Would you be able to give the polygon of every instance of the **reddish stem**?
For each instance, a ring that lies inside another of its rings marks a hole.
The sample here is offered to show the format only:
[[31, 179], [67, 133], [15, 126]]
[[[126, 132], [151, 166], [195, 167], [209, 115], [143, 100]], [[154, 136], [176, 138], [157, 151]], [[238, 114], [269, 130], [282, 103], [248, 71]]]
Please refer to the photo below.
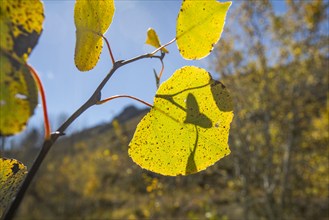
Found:
[[159, 81], [160, 82], [164, 69], [164, 64], [162, 59], [159, 61], [161, 61], [162, 67], [158, 77]]
[[33, 76], [34, 80], [36, 83], [41, 96], [43, 111], [44, 121], [45, 135], [45, 139], [48, 140], [50, 139], [51, 131], [48, 115], [47, 109], [46, 98], [44, 88], [41, 81], [39, 76], [34, 68], [28, 64], [26, 64], [30, 71], [32, 76]]
[[104, 35], [101, 35], [102, 37], [105, 41], [105, 42], [107, 45], [110, 55], [112, 62], [113, 66], [115, 62], [115, 61], [111, 48], [109, 43], [107, 39]]
[[112, 96], [103, 100], [100, 101], [96, 104], [101, 104], [105, 103], [114, 99], [121, 98], [129, 98], [140, 102], [152, 108], [153, 106], [151, 104], [136, 97], [128, 95], [114, 95], [116, 96]]

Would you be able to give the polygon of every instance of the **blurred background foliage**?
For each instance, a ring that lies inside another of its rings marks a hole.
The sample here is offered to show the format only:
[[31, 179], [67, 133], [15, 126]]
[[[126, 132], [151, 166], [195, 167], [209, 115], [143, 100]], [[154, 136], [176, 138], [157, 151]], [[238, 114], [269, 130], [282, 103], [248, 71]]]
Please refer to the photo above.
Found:
[[[62, 139], [54, 146], [30, 188], [20, 208], [16, 219], [195, 219], [329, 219], [329, 188], [328, 79], [328, 1], [286, 1], [286, 11], [278, 13], [274, 10], [271, 1], [241, 1], [238, 7], [230, 13], [221, 39], [209, 64], [230, 91], [234, 99], [235, 116], [230, 134], [230, 145], [232, 153], [205, 171], [191, 176], [165, 177], [143, 170], [132, 162], [127, 153], [128, 144], [138, 122], [147, 110], [138, 111], [132, 107], [128, 108], [110, 124], [101, 125], [72, 135]], [[41, 131], [35, 129], [29, 131], [24, 138], [13, 142], [10, 150], [3, 151], [6, 157], [15, 157], [30, 167], [42, 140]]]

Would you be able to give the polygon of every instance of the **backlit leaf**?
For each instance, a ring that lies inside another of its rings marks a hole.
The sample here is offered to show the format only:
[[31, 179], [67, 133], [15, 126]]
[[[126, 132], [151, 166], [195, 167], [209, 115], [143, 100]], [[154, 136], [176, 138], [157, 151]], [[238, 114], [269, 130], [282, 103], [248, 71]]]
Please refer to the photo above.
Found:
[[0, 17], [1, 33], [0, 38], [1, 48], [4, 52], [9, 53], [12, 57], [17, 58], [23, 58], [26, 60], [34, 47], [37, 43], [39, 37], [42, 31], [42, 26], [44, 18], [43, 3], [39, 0], [22, 0], [20, 1], [1, 1], [0, 8]]
[[226, 14], [232, 2], [227, 2], [221, 3], [214, 0], [201, 1], [197, 0], [185, 0], [182, 4], [180, 11], [178, 15], [176, 27], [176, 38], [179, 51], [182, 56], [186, 59], [200, 59], [208, 55], [212, 50], [214, 45], [220, 38], [224, 26]]
[[19, 132], [24, 129], [25, 125], [32, 114], [37, 104], [38, 99], [36, 86], [32, 77], [26, 65], [27, 60], [29, 55], [36, 44], [42, 31], [42, 24], [44, 19], [43, 8], [43, 4], [38, 0], [25, 0], [20, 1], [2, 1], [0, 5], [0, 66], [0, 119], [0, 135], [5, 136], [12, 135]]
[[0, 88], [1, 86], [0, 93], [0, 136], [7, 136], [12, 135], [19, 132], [24, 129], [27, 122], [30, 117], [33, 113], [38, 101], [37, 89], [34, 81], [27, 67], [23, 64], [12, 58], [7, 54], [1, 53], [0, 56]]
[[209, 73], [203, 69], [191, 66], [187, 66], [178, 70], [165, 82], [161, 85], [156, 94], [154, 101], [154, 106], [150, 111], [142, 120], [137, 127], [133, 138], [129, 146], [129, 154], [135, 162], [145, 169], [158, 173], [171, 176], [192, 174], [203, 170], [231, 152], [228, 146], [229, 127], [233, 117], [233, 107], [231, 97], [223, 84], [212, 79]]
[[24, 179], [25, 176], [27, 172], [27, 168], [20, 162], [14, 159], [0, 158], [0, 213], [0, 217], [1, 217], [7, 207], [11, 202], [14, 197], [15, 197], [19, 187]]
[[[161, 45], [158, 37], [157, 34], [154, 29], [150, 28], [149, 28], [147, 32], [147, 38], [145, 43], [150, 45], [156, 48], [159, 48]], [[170, 52], [165, 48], [162, 48], [161, 51], [165, 53], [166, 53]]]
[[115, 8], [113, 0], [100, 0], [96, 1], [82, 0], [76, 0], [74, 12], [74, 18], [76, 29], [76, 36], [75, 59], [75, 63], [77, 67], [80, 71], [86, 71], [90, 70], [95, 67], [98, 61], [103, 45], [102, 35], [106, 32], [110, 25], [113, 17]]

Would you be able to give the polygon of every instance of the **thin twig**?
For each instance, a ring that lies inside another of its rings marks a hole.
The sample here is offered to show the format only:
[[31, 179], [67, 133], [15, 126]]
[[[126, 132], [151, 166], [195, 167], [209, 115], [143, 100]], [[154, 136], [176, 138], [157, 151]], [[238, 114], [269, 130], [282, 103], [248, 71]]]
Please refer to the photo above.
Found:
[[153, 106], [153, 105], [145, 101], [133, 96], [127, 95], [114, 95], [116, 96], [112, 96], [103, 100], [100, 101], [96, 104], [103, 104], [114, 99], [121, 98], [128, 98], [141, 102], [143, 104], [147, 105], [147, 106], [152, 108]]
[[161, 62], [162, 67], [158, 77], [159, 82], [160, 82], [164, 69], [164, 64], [162, 59], [160, 60]]
[[159, 51], [163, 48], [171, 44], [176, 41], [176, 38], [173, 39], [167, 43], [161, 46], [151, 53], [151, 55], [153, 55]]

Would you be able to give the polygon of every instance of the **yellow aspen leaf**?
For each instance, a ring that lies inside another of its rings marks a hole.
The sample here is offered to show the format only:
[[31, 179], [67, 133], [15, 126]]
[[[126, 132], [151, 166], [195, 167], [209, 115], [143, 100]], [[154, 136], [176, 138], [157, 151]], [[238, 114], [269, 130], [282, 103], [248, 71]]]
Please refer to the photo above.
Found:
[[4, 52], [8, 53], [12, 56], [17, 59], [22, 57], [26, 61], [28, 56], [31, 52], [35, 45], [36, 45], [43, 28], [42, 26], [44, 19], [44, 14], [43, 5], [40, 0], [23, 0], [21, 1], [2, 1], [0, 5], [0, 21], [1, 29], [0, 42], [1, 48]]
[[230, 153], [228, 142], [230, 124], [233, 118], [233, 106], [231, 97], [223, 84], [212, 79], [210, 75], [206, 70], [192, 66], [185, 66], [174, 73], [171, 78], [162, 84], [157, 91], [154, 101], [154, 105], [146, 116], [141, 120], [129, 145], [129, 154], [133, 161], [145, 169], [164, 175], [176, 176], [177, 175], [185, 175], [195, 173], [205, 169]]
[[96, 65], [99, 59], [100, 54], [102, 50], [103, 44], [102, 36], [107, 30], [111, 24], [115, 9], [114, 2], [113, 0], [99, 0], [95, 1], [83, 0], [76, 0], [74, 11], [74, 18], [76, 29], [76, 36], [75, 59], [75, 63], [77, 67], [81, 71], [87, 71], [93, 69]]
[[200, 1], [198, 0], [186, 0], [182, 3], [180, 11], [178, 15], [176, 27], [176, 35], [177, 45], [181, 55], [186, 59], [200, 59], [206, 57], [212, 50], [215, 43], [219, 40], [224, 27], [225, 19], [228, 10], [232, 2], [226, 2], [222, 3], [215, 0]]
[[2, 216], [5, 210], [15, 196], [21, 184], [21, 183], [24, 179], [27, 172], [27, 168], [20, 162], [14, 159], [2, 158], [0, 158], [0, 193], [1, 197], [0, 202], [0, 217]]
[[23, 64], [13, 59], [9, 55], [3, 54], [1, 51], [0, 58], [0, 88], [0, 111], [1, 115], [0, 126], [0, 136], [7, 136], [15, 134], [23, 130], [29, 118], [31, 117], [38, 102], [37, 88], [33, 79], [27, 67]]
[[0, 67], [0, 119], [0, 136], [7, 136], [15, 134], [23, 130], [28, 120], [33, 113], [38, 101], [37, 88], [31, 75], [26, 65], [27, 60], [30, 53], [37, 43], [42, 30], [42, 25], [44, 18], [43, 4], [38, 0], [23, 0], [21, 1], [2, 1], [0, 5]]
[[[150, 45], [156, 48], [159, 48], [161, 45], [157, 34], [154, 29], [150, 28], [147, 31], [147, 38], [145, 43]], [[162, 48], [161, 51], [165, 53], [166, 53], [170, 52], [165, 48]]]

